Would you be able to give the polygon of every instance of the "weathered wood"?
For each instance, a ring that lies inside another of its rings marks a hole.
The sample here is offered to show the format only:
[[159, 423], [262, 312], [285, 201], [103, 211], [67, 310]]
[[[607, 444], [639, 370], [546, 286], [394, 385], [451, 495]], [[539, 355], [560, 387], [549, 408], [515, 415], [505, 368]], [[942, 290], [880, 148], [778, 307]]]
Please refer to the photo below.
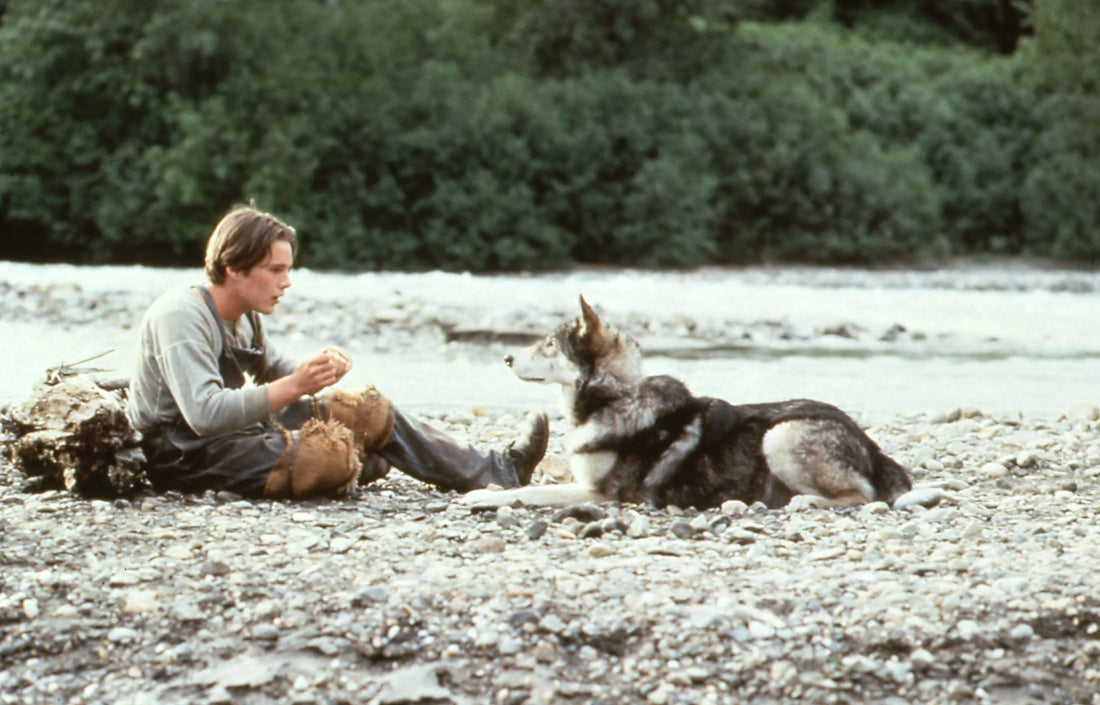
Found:
[[105, 390], [89, 376], [80, 374], [61, 378], [53, 376], [46, 382], [37, 384], [27, 402], [10, 406], [5, 424], [15, 438], [7, 442], [7, 453], [16, 468], [45, 487], [69, 490], [84, 496], [105, 497], [129, 496], [145, 485], [143, 465], [145, 459], [140, 447], [141, 436], [131, 426], [125, 414], [125, 389]]

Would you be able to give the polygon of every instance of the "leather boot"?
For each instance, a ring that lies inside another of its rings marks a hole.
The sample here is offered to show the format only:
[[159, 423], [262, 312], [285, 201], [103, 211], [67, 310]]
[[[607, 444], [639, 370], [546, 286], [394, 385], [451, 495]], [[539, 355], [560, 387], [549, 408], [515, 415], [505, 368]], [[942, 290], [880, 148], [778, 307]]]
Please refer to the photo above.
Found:
[[544, 411], [537, 414], [529, 415], [529, 426], [524, 437], [513, 442], [506, 452], [515, 465], [517, 478], [521, 486], [529, 484], [534, 471], [547, 451], [549, 435], [548, 417]]
[[386, 476], [391, 468], [390, 463], [380, 455], [376, 453], [367, 453], [361, 465], [361, 470], [357, 481], [359, 486], [366, 486]]

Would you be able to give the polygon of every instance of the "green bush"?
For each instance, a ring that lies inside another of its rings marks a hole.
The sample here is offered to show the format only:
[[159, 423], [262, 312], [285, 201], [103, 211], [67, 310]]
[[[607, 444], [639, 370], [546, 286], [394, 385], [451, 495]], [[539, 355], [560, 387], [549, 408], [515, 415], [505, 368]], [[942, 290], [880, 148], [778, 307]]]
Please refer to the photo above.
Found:
[[1030, 175], [1026, 186], [1024, 207], [1028, 220], [1028, 243], [1032, 252], [1045, 256], [1069, 259], [1100, 260], [1100, 165], [1095, 158], [1071, 154], [1059, 154], [1043, 159]]
[[554, 195], [547, 215], [558, 225], [575, 236], [574, 257], [581, 261], [629, 264], [660, 260], [663, 255], [650, 251], [636, 251], [627, 242], [638, 237], [629, 233], [638, 214], [636, 205], [627, 206], [637, 184], [636, 177], [647, 162], [659, 158], [661, 141], [669, 128], [667, 117], [674, 108], [665, 100], [679, 95], [677, 87], [634, 81], [620, 71], [591, 72], [581, 79], [546, 84], [547, 102], [559, 115], [556, 134], [550, 136], [554, 156], [566, 169], [553, 172]]
[[625, 263], [646, 267], [689, 267], [713, 261], [718, 250], [714, 233], [717, 216], [716, 190], [718, 183], [717, 176], [705, 168], [707, 161], [706, 146], [700, 138], [691, 133], [672, 136], [661, 144], [656, 155], [643, 163], [633, 176], [623, 200], [621, 219], [612, 230], [610, 239], [601, 252], [601, 259], [614, 263]]
[[525, 74], [538, 78], [566, 78], [582, 76], [589, 71], [622, 70], [638, 80], [684, 82], [702, 73], [722, 55], [734, 20], [747, 0], [628, 0], [480, 0], [492, 10], [491, 22], [501, 46]]
[[[806, 131], [819, 131], [812, 139], [835, 141], [862, 172], [884, 178], [894, 169], [902, 171], [897, 184], [882, 184], [895, 194], [882, 202], [912, 197], [912, 212], [920, 214], [939, 202], [939, 212], [930, 219], [923, 247], [913, 250], [912, 255], [993, 253], [1012, 254], [1023, 251], [1020, 191], [1034, 160], [1033, 149], [1039, 126], [1031, 105], [1034, 93], [1022, 63], [1015, 58], [992, 57], [965, 51], [947, 52], [891, 42], [873, 42], [824, 26], [790, 25], [746, 26], [738, 58], [739, 80], [729, 79], [727, 91], [755, 101], [778, 90], [806, 104], [772, 111], [771, 122], [802, 119], [793, 114], [813, 111], [817, 125], [804, 126]], [[863, 138], [852, 138], [854, 132], [866, 133]], [[867, 160], [883, 164], [871, 169]], [[915, 221], [899, 212], [901, 220]]]
[[[132, 3], [115, 2], [101, 12], [89, 3], [47, 4], [13, 2], [6, 9], [0, 31], [0, 142], [0, 210], [9, 220], [28, 225], [41, 234], [50, 249], [102, 255], [109, 251], [95, 242], [95, 213], [104, 196], [105, 187], [101, 167], [119, 150], [126, 151], [127, 135], [136, 134], [147, 140], [157, 140], [164, 130], [159, 115], [159, 98], [133, 69], [128, 52], [148, 15]], [[84, 31], [89, 25], [97, 28], [93, 35]]]
[[1033, 62], [1036, 78], [1042, 82], [1036, 107], [1044, 128], [1037, 142], [1037, 159], [1025, 185], [1023, 210], [1027, 221], [1026, 233], [1029, 250], [1044, 255], [1100, 261], [1100, 49], [1095, 40], [1100, 29], [1100, 5], [1063, 0], [1047, 0], [1036, 7], [1037, 42], [1028, 57]]
[[[1052, 0], [1037, 7], [1037, 41], [1012, 56], [910, 41], [925, 30], [907, 23], [904, 41], [883, 40], [870, 21], [945, 14], [940, 25], [963, 37], [1002, 2], [731, 0], [725, 2], [426, 0], [160, 2], [0, 0], [0, 257], [37, 251], [76, 260], [196, 261], [213, 223], [232, 205], [251, 200], [293, 222], [303, 237], [301, 264], [313, 267], [480, 270], [558, 268], [575, 262], [674, 267], [776, 260], [875, 263], [906, 258], [993, 253], [1099, 258], [1100, 144], [1099, 58], [1088, 40], [1100, 17], [1091, 5]], [[1015, 4], [994, 28], [996, 36], [1012, 31]], [[816, 18], [799, 22], [749, 21], [791, 16]], [[848, 31], [828, 18], [850, 21], [859, 31]]]
[[943, 218], [956, 252], [963, 254], [1015, 255], [1026, 252], [1025, 221], [1022, 204], [1024, 185], [1036, 161], [1035, 144], [1042, 125], [1033, 110], [1034, 91], [1020, 61], [1011, 59], [974, 59], [940, 76], [933, 84], [941, 101], [937, 109], [927, 111], [924, 127], [916, 142], [944, 196]]
[[[401, 93], [377, 91], [368, 124], [319, 175], [305, 201], [313, 205], [301, 216], [320, 248], [313, 255], [317, 265], [385, 268], [514, 269], [541, 263], [545, 268], [569, 263], [569, 236], [542, 217], [548, 187], [540, 185], [543, 165], [531, 146], [547, 123], [536, 87], [528, 80], [509, 74], [483, 83], [466, 78], [454, 63], [429, 62], [402, 87]], [[353, 203], [339, 203], [353, 193]]]
[[830, 0], [833, 18], [866, 36], [889, 40], [948, 45], [963, 45], [1008, 54], [1014, 50], [1021, 37], [1029, 32], [1032, 0]]
[[944, 246], [938, 232], [939, 200], [929, 172], [913, 149], [884, 148], [870, 132], [851, 129], [844, 114], [820, 100], [802, 78], [793, 76], [757, 85], [758, 90], [748, 95], [714, 96], [700, 104], [717, 184], [719, 215], [718, 239], [722, 260], [732, 262], [790, 259], [815, 262], [876, 262], [908, 255], [939, 254]]

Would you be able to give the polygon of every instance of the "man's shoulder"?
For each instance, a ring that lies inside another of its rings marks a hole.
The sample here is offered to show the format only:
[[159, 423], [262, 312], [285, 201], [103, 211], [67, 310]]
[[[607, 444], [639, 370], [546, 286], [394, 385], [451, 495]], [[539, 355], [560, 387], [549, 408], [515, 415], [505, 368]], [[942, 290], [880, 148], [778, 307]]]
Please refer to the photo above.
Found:
[[187, 309], [194, 308], [196, 304], [202, 305], [202, 300], [195, 286], [187, 284], [180, 284], [167, 289], [155, 298], [150, 308], [166, 309], [183, 308]]
[[178, 321], [183, 319], [204, 320], [210, 316], [207, 307], [196, 288], [190, 285], [178, 285], [166, 290], [155, 299], [147, 311], [145, 318], [147, 322], [170, 320]]

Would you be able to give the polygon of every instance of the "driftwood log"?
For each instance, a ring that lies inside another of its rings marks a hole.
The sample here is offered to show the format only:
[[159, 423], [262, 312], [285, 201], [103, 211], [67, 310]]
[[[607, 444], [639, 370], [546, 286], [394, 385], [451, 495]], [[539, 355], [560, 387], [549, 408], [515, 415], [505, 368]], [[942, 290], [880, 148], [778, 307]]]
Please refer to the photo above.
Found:
[[4, 424], [11, 437], [6, 441], [7, 454], [15, 467], [42, 489], [64, 489], [89, 497], [126, 497], [145, 486], [144, 455], [140, 447], [141, 436], [131, 426], [125, 414], [125, 388], [97, 382], [88, 375], [77, 374], [69, 376], [49, 375], [46, 381], [35, 386], [31, 396], [25, 403], [9, 406]]

